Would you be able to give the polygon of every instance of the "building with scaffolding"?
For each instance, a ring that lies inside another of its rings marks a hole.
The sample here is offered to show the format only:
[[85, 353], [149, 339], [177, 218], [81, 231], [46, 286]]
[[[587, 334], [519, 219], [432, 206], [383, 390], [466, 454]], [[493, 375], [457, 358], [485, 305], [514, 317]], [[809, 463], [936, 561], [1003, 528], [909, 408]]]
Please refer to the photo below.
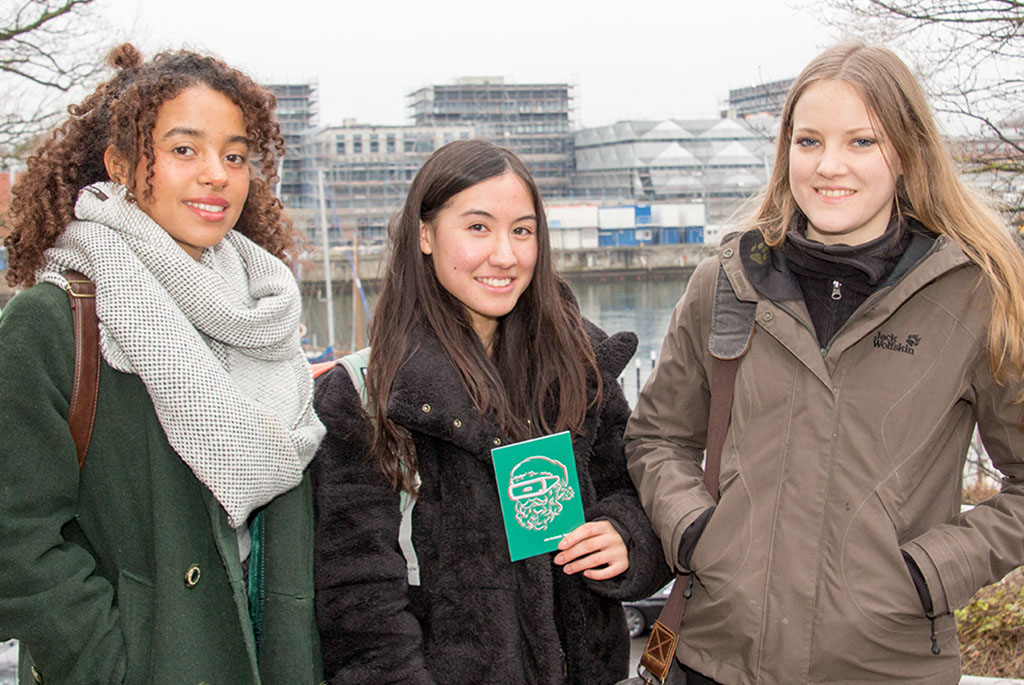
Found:
[[491, 141], [514, 152], [527, 166], [545, 197], [562, 197], [568, 192], [568, 181], [572, 168], [572, 135], [570, 131], [572, 102], [572, 90], [569, 84], [508, 84], [500, 77], [467, 77], [457, 79], [453, 85], [431, 85], [408, 94], [411, 122], [417, 126], [472, 126], [477, 136]]
[[729, 95], [727, 116], [744, 119], [749, 117], [766, 116], [779, 117], [794, 79], [784, 79], [767, 83], [730, 90]]
[[389, 219], [402, 205], [415, 174], [434, 150], [454, 140], [476, 137], [472, 126], [393, 126], [362, 124], [347, 120], [342, 126], [327, 127], [317, 132], [315, 139], [315, 164], [324, 171], [325, 204], [330, 243], [335, 245], [350, 244], [357, 236], [360, 244], [383, 244], [386, 240], [386, 230]]
[[274, 94], [277, 100], [276, 114], [286, 146], [286, 152], [281, 164], [279, 185], [277, 195], [287, 209], [313, 209], [315, 205], [315, 172], [314, 161], [311, 151], [311, 137], [318, 120], [317, 84], [307, 83], [303, 84], [275, 84], [263, 86]]
[[714, 223], [725, 221], [746, 199], [757, 193], [766, 182], [774, 154], [772, 135], [758, 130], [741, 120], [727, 119], [697, 120], [647, 120], [621, 121], [609, 126], [583, 129], [574, 133], [575, 171], [571, 178], [570, 195], [575, 200], [614, 202], [629, 200], [652, 202], [679, 201], [705, 203], [707, 210], [707, 222]]

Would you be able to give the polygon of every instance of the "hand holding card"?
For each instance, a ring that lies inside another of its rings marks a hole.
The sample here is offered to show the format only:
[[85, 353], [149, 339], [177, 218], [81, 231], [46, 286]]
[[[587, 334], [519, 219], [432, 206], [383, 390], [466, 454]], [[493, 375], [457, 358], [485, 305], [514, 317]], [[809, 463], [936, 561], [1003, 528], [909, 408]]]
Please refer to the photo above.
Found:
[[583, 571], [586, 578], [593, 580], [607, 580], [624, 572], [629, 568], [628, 550], [619, 533], [607, 520], [599, 520], [583, 524], [565, 536], [558, 545], [560, 552], [554, 559], [554, 563], [564, 566], [565, 573], [572, 574]]

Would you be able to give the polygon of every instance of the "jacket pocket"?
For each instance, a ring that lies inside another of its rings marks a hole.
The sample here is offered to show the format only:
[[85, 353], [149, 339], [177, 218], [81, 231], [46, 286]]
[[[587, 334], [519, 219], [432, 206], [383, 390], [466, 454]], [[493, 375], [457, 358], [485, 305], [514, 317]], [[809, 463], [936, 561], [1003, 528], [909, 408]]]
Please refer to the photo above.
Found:
[[312, 597], [302, 597], [267, 591], [264, 604], [264, 631], [259, 656], [259, 668], [264, 683], [319, 683], [321, 668]]
[[128, 685], [149, 682], [152, 671], [151, 665], [152, 649], [154, 585], [137, 575], [122, 569], [118, 575], [118, 610], [126, 651], [126, 676], [124, 682]]
[[883, 500], [876, 491], [867, 499], [851, 522], [843, 541], [842, 574], [851, 600], [869, 622], [887, 630], [901, 632], [928, 630], [929, 625], [911, 576], [902, 557], [898, 529]]
[[709, 596], [713, 596], [731, 583], [740, 572], [747, 560], [750, 550], [752, 512], [750, 499], [741, 479], [737, 477], [723, 493], [720, 501], [698, 541], [691, 556], [691, 569], [704, 587]]
[[815, 623], [809, 678], [815, 682], [832, 682], [839, 673], [870, 674], [872, 682], [955, 682], [959, 662], [955, 622], [949, 614], [936, 620], [935, 630], [942, 652], [938, 655], [932, 654], [930, 626], [901, 553], [898, 529], [878, 491], [872, 493], [858, 506], [841, 539], [837, 582], [829, 582], [834, 571], [826, 566]]

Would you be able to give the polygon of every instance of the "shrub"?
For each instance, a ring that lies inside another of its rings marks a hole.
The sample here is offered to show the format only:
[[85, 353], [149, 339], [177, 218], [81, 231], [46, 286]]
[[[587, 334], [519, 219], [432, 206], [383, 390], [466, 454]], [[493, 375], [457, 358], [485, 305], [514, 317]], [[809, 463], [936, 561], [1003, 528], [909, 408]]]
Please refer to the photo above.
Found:
[[955, 612], [959, 627], [958, 631], [963, 672], [974, 675], [996, 677], [1020, 677], [1024, 672], [1024, 566], [1012, 572], [1000, 582], [984, 587], [974, 596], [969, 604]]

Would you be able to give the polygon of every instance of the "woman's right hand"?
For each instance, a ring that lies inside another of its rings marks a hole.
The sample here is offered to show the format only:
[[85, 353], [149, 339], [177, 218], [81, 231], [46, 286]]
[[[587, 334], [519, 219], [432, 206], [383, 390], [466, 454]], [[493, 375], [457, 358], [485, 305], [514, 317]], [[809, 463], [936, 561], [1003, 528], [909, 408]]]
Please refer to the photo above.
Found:
[[554, 559], [554, 563], [564, 566], [564, 572], [571, 575], [583, 571], [583, 575], [590, 580], [606, 580], [624, 573], [629, 567], [628, 551], [623, 539], [608, 520], [600, 520], [583, 524], [565, 536], [559, 544], [559, 552]]

